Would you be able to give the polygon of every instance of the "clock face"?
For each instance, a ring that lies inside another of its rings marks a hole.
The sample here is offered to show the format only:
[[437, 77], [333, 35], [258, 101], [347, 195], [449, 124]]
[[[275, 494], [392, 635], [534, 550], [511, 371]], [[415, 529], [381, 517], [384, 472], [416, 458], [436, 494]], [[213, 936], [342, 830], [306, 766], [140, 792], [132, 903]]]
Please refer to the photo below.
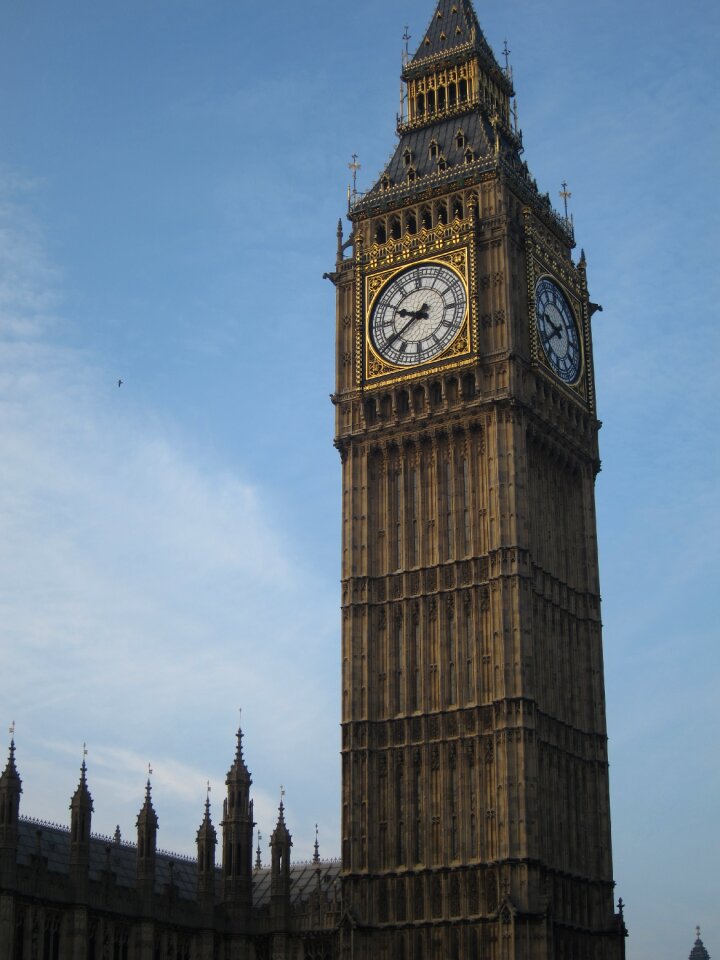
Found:
[[466, 289], [458, 275], [448, 267], [437, 263], [426, 263], [406, 269], [393, 278], [381, 292], [372, 310], [370, 332], [374, 347], [384, 359], [395, 365], [409, 367], [425, 363], [441, 354], [453, 341], [463, 325], [467, 307]]
[[539, 338], [549, 365], [558, 377], [565, 383], [575, 383], [580, 375], [581, 365], [581, 350], [577, 325], [571, 308], [565, 295], [555, 283], [546, 277], [537, 282], [536, 291], [536, 321]]

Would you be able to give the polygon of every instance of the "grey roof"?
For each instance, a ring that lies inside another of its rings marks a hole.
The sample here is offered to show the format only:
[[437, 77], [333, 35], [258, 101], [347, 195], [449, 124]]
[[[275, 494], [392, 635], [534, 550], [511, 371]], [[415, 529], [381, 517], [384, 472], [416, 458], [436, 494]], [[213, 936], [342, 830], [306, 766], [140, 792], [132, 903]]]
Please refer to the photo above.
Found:
[[[409, 168], [405, 160], [406, 151], [410, 151], [410, 163], [418, 179], [438, 172], [438, 162], [441, 157], [445, 159], [448, 169], [466, 164], [465, 154], [468, 148], [473, 151], [474, 159], [481, 160], [491, 156], [494, 150], [494, 135], [489, 122], [478, 110], [436, 122], [432, 125], [405, 132], [401, 137], [383, 176], [389, 177], [391, 187], [408, 181]], [[382, 190], [382, 177], [371, 190], [371, 194]], [[458, 146], [457, 136], [460, 131], [464, 134], [464, 146]], [[432, 157], [431, 148], [433, 142], [437, 143], [438, 156]]]
[[470, 45], [489, 63], [499, 68], [490, 47], [485, 39], [471, 0], [439, 0], [431, 21], [411, 62], [411, 68], [430, 58], [438, 56], [447, 56], [455, 51]]
[[[59, 825], [21, 818], [18, 827], [18, 864], [28, 867], [32, 865], [38, 855], [45, 861], [49, 872], [67, 875], [69, 871], [70, 831]], [[94, 835], [91, 839], [89, 874], [90, 882], [102, 882], [110, 871], [119, 887], [134, 888], [136, 884], [137, 847], [133, 844]], [[323, 894], [330, 897], [339, 893], [339, 880], [341, 865], [339, 861], [321, 861], [317, 863], [299, 863], [291, 865], [291, 901], [296, 904], [308, 898], [318, 887], [318, 876]], [[161, 893], [168, 888], [171, 874], [177, 897], [186, 900], [196, 900], [197, 860], [182, 855], [158, 851], [156, 858], [155, 892]], [[262, 907], [270, 898], [270, 868], [262, 867], [253, 871], [253, 902], [255, 907]], [[216, 888], [220, 899], [221, 875], [219, 867], [216, 872]]]

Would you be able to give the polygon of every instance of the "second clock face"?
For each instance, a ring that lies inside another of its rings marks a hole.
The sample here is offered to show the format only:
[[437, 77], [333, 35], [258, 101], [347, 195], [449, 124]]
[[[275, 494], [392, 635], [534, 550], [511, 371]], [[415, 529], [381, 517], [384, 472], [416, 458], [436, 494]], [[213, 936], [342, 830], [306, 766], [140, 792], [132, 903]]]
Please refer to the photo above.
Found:
[[424, 263], [405, 270], [391, 280], [381, 292], [373, 308], [370, 323], [370, 333], [374, 347], [384, 359], [397, 366], [412, 366], [422, 364], [440, 355], [453, 341], [463, 325], [467, 307], [466, 289], [460, 277], [450, 268], [438, 263]]
[[577, 325], [571, 308], [566, 297], [559, 287], [551, 279], [543, 278], [536, 285], [536, 321], [539, 338], [550, 367], [564, 383], [575, 383], [580, 375], [581, 365], [581, 351]]

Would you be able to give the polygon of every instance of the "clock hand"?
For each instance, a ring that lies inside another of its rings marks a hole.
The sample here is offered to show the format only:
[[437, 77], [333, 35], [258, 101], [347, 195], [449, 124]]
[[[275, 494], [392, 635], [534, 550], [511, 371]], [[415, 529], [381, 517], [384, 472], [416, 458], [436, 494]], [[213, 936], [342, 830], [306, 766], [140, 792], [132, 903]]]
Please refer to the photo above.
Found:
[[562, 339], [562, 326], [554, 324], [547, 312], [544, 316], [544, 320], [549, 324], [553, 331], [552, 336], [556, 336], [560, 339]]
[[419, 311], [413, 311], [399, 310], [395, 312], [404, 317], [408, 315], [411, 319], [390, 338], [386, 342], [385, 346], [389, 347], [412, 326], [415, 321], [419, 319], [427, 319], [428, 315], [429, 305], [424, 304]]

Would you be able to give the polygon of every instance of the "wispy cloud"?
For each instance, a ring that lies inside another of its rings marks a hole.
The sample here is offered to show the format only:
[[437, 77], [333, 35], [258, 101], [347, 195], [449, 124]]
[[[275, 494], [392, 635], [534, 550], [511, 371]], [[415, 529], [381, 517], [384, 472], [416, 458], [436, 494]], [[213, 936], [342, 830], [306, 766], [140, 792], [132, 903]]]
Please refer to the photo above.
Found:
[[[335, 630], [335, 597], [318, 582], [311, 583], [316, 605], [308, 609], [312, 573], [297, 562], [300, 551], [273, 522], [273, 508], [260, 486], [203, 457], [204, 451], [161, 413], [142, 409], [94, 356], [64, 343], [60, 274], [48, 263], [40, 230], [7, 182], [0, 184], [0, 295], [0, 606], [2, 661], [0, 700], [9, 720], [17, 719], [27, 812], [55, 819], [64, 806], [78, 765], [69, 762], [73, 743], [91, 742], [91, 776], [98, 815], [109, 831], [114, 820], [127, 822], [138, 805], [148, 759], [155, 765], [157, 798], [181, 818], [199, 811], [206, 776], [220, 787], [234, 750], [232, 731], [238, 705], [245, 706], [256, 780], [304, 779], [309, 737], [327, 738], [327, 731], [298, 727], [294, 713], [298, 695], [321, 699], [309, 660], [288, 672], [278, 664], [302, 648], [310, 653]], [[185, 849], [195, 833], [193, 820], [170, 830]], [[268, 799], [257, 806], [271, 816], [272, 805]], [[332, 730], [327, 755], [335, 755]]]

